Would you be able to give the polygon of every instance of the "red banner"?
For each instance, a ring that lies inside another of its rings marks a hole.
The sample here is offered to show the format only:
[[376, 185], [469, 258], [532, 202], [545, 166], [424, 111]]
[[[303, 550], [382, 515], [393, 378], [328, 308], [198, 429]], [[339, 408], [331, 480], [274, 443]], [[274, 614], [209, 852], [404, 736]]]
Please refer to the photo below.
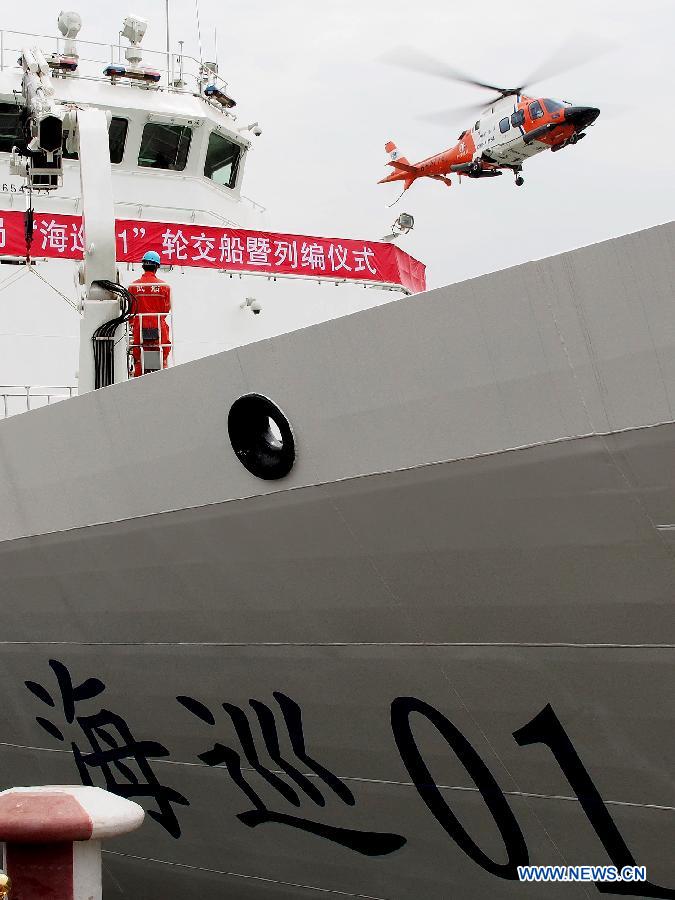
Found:
[[[213, 268], [230, 272], [245, 272], [312, 277], [400, 285], [413, 294], [425, 290], [425, 266], [390, 243], [336, 239], [206, 226], [117, 219], [116, 224], [116, 257], [119, 262], [138, 262], [147, 250], [159, 252], [164, 265]], [[31, 257], [81, 259], [84, 252], [82, 218], [77, 216], [36, 213], [34, 217], [34, 232], [31, 250]], [[25, 256], [24, 214], [18, 210], [0, 213], [0, 255]]]

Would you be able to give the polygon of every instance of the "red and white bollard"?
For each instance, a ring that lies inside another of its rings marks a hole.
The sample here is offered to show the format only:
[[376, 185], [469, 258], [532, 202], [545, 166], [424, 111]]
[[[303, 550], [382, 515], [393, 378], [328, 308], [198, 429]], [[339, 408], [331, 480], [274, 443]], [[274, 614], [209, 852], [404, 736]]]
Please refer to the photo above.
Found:
[[137, 804], [96, 787], [74, 786], [45, 786], [8, 789], [0, 793], [0, 841], [5, 843], [4, 870], [10, 880], [10, 900], [101, 900], [101, 840], [134, 830], [142, 824], [145, 810]]

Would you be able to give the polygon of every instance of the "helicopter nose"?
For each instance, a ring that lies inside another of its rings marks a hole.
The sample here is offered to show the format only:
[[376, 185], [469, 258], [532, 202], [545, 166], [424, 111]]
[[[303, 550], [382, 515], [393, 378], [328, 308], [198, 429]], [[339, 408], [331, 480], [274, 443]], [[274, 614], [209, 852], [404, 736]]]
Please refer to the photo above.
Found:
[[564, 117], [566, 121], [574, 125], [579, 131], [589, 126], [596, 120], [600, 113], [598, 108], [582, 106], [572, 106], [565, 109]]

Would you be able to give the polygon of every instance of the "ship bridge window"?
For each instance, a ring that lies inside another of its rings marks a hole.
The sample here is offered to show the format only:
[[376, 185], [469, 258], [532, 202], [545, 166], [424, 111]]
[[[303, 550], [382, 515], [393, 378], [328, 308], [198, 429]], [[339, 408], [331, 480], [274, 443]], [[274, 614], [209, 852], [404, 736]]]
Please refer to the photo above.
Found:
[[543, 117], [544, 113], [540, 104], [539, 101], [535, 101], [529, 105], [530, 114], [533, 120]]
[[128, 128], [128, 120], [120, 117], [112, 117], [109, 129], [109, 137], [110, 159], [111, 163], [117, 164], [122, 162], [127, 134]]
[[204, 169], [204, 175], [218, 184], [226, 187], [233, 188], [236, 182], [238, 167], [241, 154], [241, 146], [215, 131], [210, 133]]
[[[120, 117], [112, 117], [109, 129], [109, 141], [110, 163], [118, 164], [122, 162], [128, 127], [128, 120]], [[65, 159], [79, 159], [77, 151], [69, 152], [66, 147], [67, 141], [67, 134], [64, 132], [62, 147], [62, 154]]]
[[143, 131], [138, 159], [138, 166], [181, 171], [185, 169], [193, 130], [188, 126], [174, 125], [150, 122], [146, 124]]
[[17, 143], [18, 139], [19, 121], [21, 112], [21, 108], [15, 103], [6, 103], [0, 103], [0, 152], [5, 152], [9, 153]]

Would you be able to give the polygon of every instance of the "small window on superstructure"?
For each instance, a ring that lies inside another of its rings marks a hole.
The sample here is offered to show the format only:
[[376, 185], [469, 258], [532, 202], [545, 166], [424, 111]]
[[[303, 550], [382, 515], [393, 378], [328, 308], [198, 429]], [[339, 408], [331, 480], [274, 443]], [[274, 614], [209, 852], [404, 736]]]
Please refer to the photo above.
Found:
[[501, 119], [499, 123], [500, 132], [505, 133], [510, 130], [510, 122], [508, 117], [504, 117], [506, 118]]
[[21, 109], [15, 102], [2, 102], [0, 105], [0, 152], [5, 152], [9, 153], [19, 140], [18, 134]]
[[114, 164], [120, 164], [123, 158], [128, 128], [128, 120], [120, 117], [112, 117], [109, 129], [109, 138], [110, 162]]
[[[110, 162], [116, 164], [121, 163], [123, 157], [124, 149], [128, 127], [128, 120], [120, 117], [112, 117], [109, 129], [109, 144]], [[67, 133], [64, 132], [62, 147], [62, 154], [64, 159], [78, 159], [79, 155], [77, 151], [68, 152], [67, 147]]]
[[214, 131], [210, 133], [204, 169], [204, 175], [219, 185], [231, 188], [235, 186], [242, 147], [237, 143]]
[[533, 101], [529, 106], [530, 115], [533, 120], [543, 117], [544, 113], [540, 104], [539, 101]]
[[138, 159], [138, 165], [142, 167], [150, 167], [167, 170], [184, 171], [186, 164], [193, 130], [188, 126], [175, 125], [149, 122], [144, 127]]
[[77, 151], [68, 151], [67, 146], [69, 132], [64, 131], [62, 141], [62, 157], [65, 159], [75, 160], [79, 159], [79, 155]]

